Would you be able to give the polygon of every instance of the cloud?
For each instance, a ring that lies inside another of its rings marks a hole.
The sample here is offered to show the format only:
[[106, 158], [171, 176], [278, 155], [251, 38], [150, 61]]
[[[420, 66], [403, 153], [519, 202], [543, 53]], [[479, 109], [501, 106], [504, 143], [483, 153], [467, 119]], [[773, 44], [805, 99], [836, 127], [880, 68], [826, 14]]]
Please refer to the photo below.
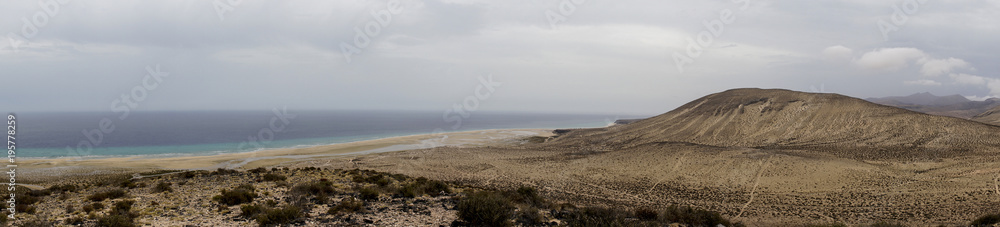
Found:
[[965, 74], [957, 73], [959, 74], [952, 74], [948, 75], [958, 84], [971, 85], [984, 85], [989, 90], [991, 95], [1000, 95], [1000, 79], [979, 76], [975, 75]]
[[832, 60], [850, 60], [853, 55], [853, 50], [844, 46], [840, 45], [835, 45], [837, 46], [832, 46], [825, 48], [822, 52], [823, 55]]
[[986, 96], [978, 96], [973, 95], [969, 96], [963, 96], [966, 98], [972, 101], [982, 101], [993, 98], [1000, 98], [1000, 96], [994, 96], [990, 95]]
[[953, 79], [956, 83], [960, 84], [971, 85], [984, 85], [988, 83], [989, 78], [973, 75], [958, 73], [956, 74], [950, 74], [949, 77]]
[[950, 73], [954, 69], [965, 69], [970, 68], [970, 64], [962, 59], [952, 58], [946, 59], [935, 59], [924, 62], [920, 72], [925, 76], [937, 76], [944, 75]]
[[896, 71], [909, 65], [911, 60], [917, 60], [924, 59], [928, 56], [922, 51], [915, 48], [882, 48], [880, 49], [865, 53], [862, 57], [855, 62], [855, 63], [863, 68], [870, 69]]
[[924, 79], [918, 79], [920, 80], [906, 81], [902, 82], [906, 85], [914, 85], [933, 86], [938, 86], [943, 84], [941, 83], [936, 81]]

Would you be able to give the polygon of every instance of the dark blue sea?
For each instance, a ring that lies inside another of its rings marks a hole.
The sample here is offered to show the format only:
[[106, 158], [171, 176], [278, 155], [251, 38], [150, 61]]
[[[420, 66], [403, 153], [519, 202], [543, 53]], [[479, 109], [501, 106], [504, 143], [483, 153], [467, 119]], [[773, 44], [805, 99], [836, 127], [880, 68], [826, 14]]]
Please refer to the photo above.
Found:
[[638, 118], [643, 116], [566, 114], [506, 113], [473, 112], [466, 116], [452, 113], [446, 116], [440, 111], [299, 111], [275, 109], [264, 111], [143, 112], [132, 112], [125, 116], [110, 112], [44, 113], [16, 113], [18, 128], [18, 157], [75, 157], [92, 158], [122, 156], [159, 156], [204, 155], [255, 151], [265, 149], [314, 146], [409, 135], [490, 129], [545, 128], [574, 128], [603, 127], [618, 119]]

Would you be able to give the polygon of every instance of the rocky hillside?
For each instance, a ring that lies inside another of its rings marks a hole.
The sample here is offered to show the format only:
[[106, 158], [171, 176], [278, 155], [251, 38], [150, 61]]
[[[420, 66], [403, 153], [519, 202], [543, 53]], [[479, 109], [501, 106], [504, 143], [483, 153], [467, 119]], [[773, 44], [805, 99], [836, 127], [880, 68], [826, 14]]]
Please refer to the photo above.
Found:
[[653, 143], [691, 143], [711, 146], [814, 150], [833, 154], [843, 157], [870, 159], [899, 158], [903, 159], [945, 157], [982, 152], [996, 152], [1000, 146], [1000, 127], [955, 118], [930, 115], [893, 107], [876, 104], [856, 98], [835, 94], [808, 93], [773, 89], [733, 89], [699, 98], [667, 113], [630, 124], [600, 129], [578, 130], [567, 133], [554, 141], [553, 146], [582, 146], [602, 150], [613, 150]]
[[998, 125], [1000, 125], [1000, 106], [994, 107], [996, 108], [991, 109], [973, 117], [972, 120], [973, 120], [989, 124]]

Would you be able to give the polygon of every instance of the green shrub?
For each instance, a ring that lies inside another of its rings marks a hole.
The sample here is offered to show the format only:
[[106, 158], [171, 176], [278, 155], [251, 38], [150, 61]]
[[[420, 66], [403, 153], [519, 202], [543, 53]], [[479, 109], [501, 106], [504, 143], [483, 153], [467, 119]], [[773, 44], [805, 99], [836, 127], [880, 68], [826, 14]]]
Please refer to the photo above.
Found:
[[535, 188], [527, 186], [520, 186], [515, 192], [513, 199], [517, 202], [529, 205], [536, 206], [540, 206], [544, 204], [545, 200], [540, 196]]
[[105, 208], [105, 205], [103, 203], [99, 202], [95, 202], [91, 204], [93, 208], [93, 209], [97, 210], [101, 210]]
[[671, 204], [663, 213], [661, 217], [663, 220], [674, 223], [681, 223], [696, 226], [715, 226], [720, 224], [722, 225], [729, 226], [732, 224], [726, 219], [722, 218], [718, 212], [709, 211], [687, 207], [681, 208]]
[[256, 219], [260, 226], [276, 225], [292, 223], [302, 216], [302, 212], [301, 208], [291, 205], [287, 205], [282, 208], [273, 209], [269, 209], [265, 210], [262, 214], [258, 215]]
[[461, 199], [456, 206], [459, 218], [469, 224], [474, 225], [499, 226], [510, 226], [509, 220], [513, 214], [514, 208], [511, 202], [506, 198], [496, 193], [488, 192], [475, 192]]
[[658, 216], [659, 216], [659, 212], [653, 209], [647, 208], [639, 208], [635, 210], [635, 216], [641, 220], [657, 220]]
[[30, 192], [16, 197], [18, 200], [19, 204], [23, 203], [24, 204], [33, 204], [41, 201], [41, 200], [40, 196], [35, 196]]
[[186, 178], [188, 179], [193, 178], [201, 174], [199, 173], [201, 172], [193, 171], [187, 171], [180, 174], [181, 177]]
[[364, 210], [364, 202], [360, 200], [356, 199], [352, 197], [353, 198], [348, 198], [344, 199], [337, 205], [328, 209], [327, 214], [336, 214], [342, 212], [356, 212]]
[[359, 189], [360, 198], [366, 201], [370, 201], [377, 200], [379, 196], [379, 192], [375, 188], [367, 187], [360, 190]]
[[259, 168], [252, 169], [247, 171], [247, 172], [259, 174], [268, 172], [268, 170], [263, 167], [257, 167]]
[[873, 227], [905, 227], [907, 226], [902, 224], [890, 222], [884, 221], [880, 221], [870, 226]]
[[68, 225], [77, 226], [83, 225], [86, 221], [83, 217], [79, 216], [73, 216], [75, 217], [71, 217], [64, 220], [64, 224]]
[[22, 213], [34, 214], [36, 212], [36, 208], [33, 206], [29, 204], [17, 203], [15, 206], [15, 211]]
[[452, 191], [450, 187], [446, 184], [442, 182], [438, 181], [430, 181], [423, 177], [423, 180], [418, 180], [412, 183], [402, 185], [401, 187], [397, 189], [397, 194], [402, 196], [411, 198], [419, 196], [426, 194], [433, 196], [438, 196], [442, 193], [451, 193]]
[[92, 201], [102, 201], [108, 199], [114, 199], [124, 197], [128, 194], [124, 190], [120, 189], [112, 189], [110, 190], [104, 191], [93, 194], [87, 198]]
[[98, 219], [97, 224], [98, 227], [132, 227], [136, 226], [133, 219], [127, 216], [123, 215], [110, 214], [112, 215], [107, 215], [102, 217]]
[[262, 176], [262, 178], [263, 181], [283, 181], [287, 179], [288, 178], [282, 175], [270, 173], [268, 173]]
[[112, 214], [116, 214], [134, 217], [134, 214], [131, 213], [132, 205], [134, 205], [135, 201], [131, 200], [123, 200], [115, 203], [114, 207], [113, 207], [111, 212]]
[[46, 227], [55, 226], [56, 224], [55, 222], [51, 222], [38, 217], [36, 217], [29, 220], [22, 222], [20, 226], [23, 227]]
[[971, 222], [970, 225], [975, 226], [989, 226], [995, 224], [1000, 223], [1000, 214], [988, 214], [980, 217]]
[[231, 206], [246, 203], [252, 202], [258, 195], [254, 192], [254, 188], [250, 185], [245, 184], [237, 187], [231, 190], [222, 189], [220, 195], [214, 196], [213, 200], [226, 205]]
[[82, 210], [86, 213], [89, 213], [96, 210], [97, 211], [101, 210], [104, 208], [104, 204], [99, 202], [93, 202], [95, 203], [87, 204], [82, 206]]
[[624, 210], [600, 207], [587, 207], [574, 211], [570, 216], [568, 222], [570, 226], [630, 226], [637, 225], [628, 221], [630, 212]]
[[47, 189], [44, 189], [40, 190], [30, 190], [26, 193], [24, 193], [25, 195], [37, 197], [47, 196], [52, 195], [52, 191]]
[[517, 215], [517, 220], [519, 224], [526, 226], [538, 226], [544, 223], [543, 218], [538, 209], [534, 207], [529, 206], [522, 209], [518, 210]]
[[259, 214], [264, 212], [267, 208], [261, 205], [253, 204], [247, 204], [249, 205], [244, 205], [240, 207], [241, 212], [240, 216], [247, 218], [251, 218], [254, 217]]
[[171, 188], [171, 184], [167, 182], [160, 182], [153, 188], [152, 192], [154, 193], [169, 192], [173, 192], [173, 189]]
[[64, 212], [67, 214], [71, 214], [75, 212], [75, 206], [74, 206], [71, 204], [67, 204], [64, 209]]
[[807, 227], [847, 227], [847, 225], [842, 223], [828, 223], [826, 224], [809, 224], [805, 226]]
[[210, 174], [215, 175], [231, 175], [239, 173], [239, 171], [235, 170], [222, 168], [218, 168], [218, 169]]
[[124, 179], [126, 180], [121, 180], [118, 184], [118, 186], [122, 188], [126, 188], [130, 189], [138, 187], [138, 186], [136, 183], [129, 179]]
[[303, 196], [316, 196], [323, 195], [327, 196], [335, 194], [335, 190], [332, 186], [332, 182], [328, 181], [317, 181], [313, 182], [296, 184], [290, 191], [290, 194], [296, 197]]

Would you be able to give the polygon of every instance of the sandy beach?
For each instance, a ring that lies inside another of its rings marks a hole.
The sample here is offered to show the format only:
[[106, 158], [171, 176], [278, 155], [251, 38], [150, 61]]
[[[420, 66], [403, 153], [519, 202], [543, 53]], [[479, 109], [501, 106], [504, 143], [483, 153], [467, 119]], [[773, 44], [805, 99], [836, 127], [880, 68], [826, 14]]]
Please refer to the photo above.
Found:
[[244, 169], [278, 165], [283, 163], [307, 161], [335, 157], [346, 157], [370, 154], [446, 146], [457, 147], [468, 147], [487, 146], [491, 144], [509, 143], [516, 138], [531, 136], [550, 136], [552, 129], [496, 129], [403, 136], [301, 148], [287, 148], [238, 153], [168, 157], [157, 157], [141, 156], [85, 159], [75, 158], [35, 159], [24, 158], [19, 160], [19, 169], [27, 181], [44, 181], [53, 177], [76, 175], [98, 174], [112, 172], [131, 172], [161, 169], [212, 170], [219, 168]]

